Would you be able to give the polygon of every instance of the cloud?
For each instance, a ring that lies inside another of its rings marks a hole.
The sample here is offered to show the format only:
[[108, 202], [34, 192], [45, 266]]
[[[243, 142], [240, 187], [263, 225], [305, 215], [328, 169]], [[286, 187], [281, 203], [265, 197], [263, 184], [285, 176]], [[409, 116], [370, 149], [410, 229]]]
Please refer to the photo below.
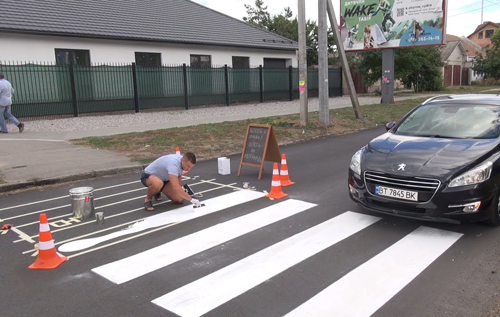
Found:
[[448, 0], [448, 10], [451, 11], [455, 11], [464, 9], [466, 11], [465, 9], [471, 10], [475, 7], [470, 6], [473, 4], [478, 4], [478, 1], [476, 0], [459, 0], [461, 1]]
[[[193, 1], [217, 11], [241, 20], [242, 18], [247, 16], [246, 10], [244, 6], [246, 4], [255, 7], [255, 0], [232, 0], [228, 1], [216, 0], [191, 0]], [[298, 0], [264, 0], [264, 6], [267, 6], [267, 11], [272, 15], [278, 15], [284, 13], [284, 8], [290, 7], [294, 17], [298, 15]], [[318, 5], [316, 0], [305, 0], [306, 19], [310, 19], [316, 21], [318, 20]], [[338, 20], [340, 9], [339, 0], [331, 0]]]

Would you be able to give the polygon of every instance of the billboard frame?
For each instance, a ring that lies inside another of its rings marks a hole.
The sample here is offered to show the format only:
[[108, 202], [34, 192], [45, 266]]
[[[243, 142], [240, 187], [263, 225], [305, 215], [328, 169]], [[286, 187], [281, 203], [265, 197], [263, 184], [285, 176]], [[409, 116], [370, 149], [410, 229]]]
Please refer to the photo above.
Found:
[[341, 15], [340, 19], [341, 41], [346, 52], [355, 52], [373, 50], [443, 45], [446, 41], [446, 26], [447, 0], [341, 0], [340, 5]]

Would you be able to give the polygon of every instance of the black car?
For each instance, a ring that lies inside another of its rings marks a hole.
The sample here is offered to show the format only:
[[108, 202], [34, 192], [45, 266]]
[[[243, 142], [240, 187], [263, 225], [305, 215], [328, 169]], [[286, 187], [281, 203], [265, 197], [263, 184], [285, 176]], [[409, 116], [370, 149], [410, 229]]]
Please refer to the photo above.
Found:
[[374, 139], [354, 154], [350, 164], [348, 180], [349, 194], [351, 199], [367, 209], [382, 213], [417, 219], [455, 223], [467, 221], [483, 221], [496, 226], [500, 225], [499, 187], [500, 181], [500, 95], [486, 94], [467, 94], [439, 96], [431, 98], [414, 108], [398, 122], [391, 122], [386, 125], [387, 132]]

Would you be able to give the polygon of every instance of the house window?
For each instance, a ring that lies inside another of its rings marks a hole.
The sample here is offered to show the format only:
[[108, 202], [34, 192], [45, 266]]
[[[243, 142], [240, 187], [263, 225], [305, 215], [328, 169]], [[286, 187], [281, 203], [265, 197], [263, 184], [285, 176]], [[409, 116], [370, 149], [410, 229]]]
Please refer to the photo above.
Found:
[[273, 69], [286, 69], [287, 65], [287, 63], [286, 59], [274, 58], [264, 58], [264, 68]]
[[136, 52], [135, 53], [135, 59], [136, 65], [146, 67], [160, 67], [161, 65], [161, 53]]
[[483, 31], [480, 31], [478, 34], [478, 39], [483, 39]]
[[211, 56], [207, 55], [190, 55], [190, 66], [194, 68], [210, 68], [211, 66]]
[[249, 64], [249, 57], [232, 56], [232, 67], [235, 69], [247, 69], [250, 67]]
[[489, 30], [485, 30], [485, 38], [491, 38], [493, 35], [495, 30], [493, 29], [487, 29]]
[[60, 49], [55, 49], [56, 65], [68, 65], [72, 64], [82, 66], [90, 66], [90, 51], [88, 50], [61, 49]]

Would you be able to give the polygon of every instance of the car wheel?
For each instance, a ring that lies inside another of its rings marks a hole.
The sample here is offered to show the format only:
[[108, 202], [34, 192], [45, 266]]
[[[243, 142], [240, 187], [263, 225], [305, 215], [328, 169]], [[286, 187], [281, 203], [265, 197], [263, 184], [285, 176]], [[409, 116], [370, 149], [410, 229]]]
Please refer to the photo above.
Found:
[[492, 202], [492, 210], [493, 208], [490, 218], [485, 222], [488, 224], [494, 226], [499, 226], [500, 224], [500, 207], [499, 190], [497, 190], [494, 198]]

